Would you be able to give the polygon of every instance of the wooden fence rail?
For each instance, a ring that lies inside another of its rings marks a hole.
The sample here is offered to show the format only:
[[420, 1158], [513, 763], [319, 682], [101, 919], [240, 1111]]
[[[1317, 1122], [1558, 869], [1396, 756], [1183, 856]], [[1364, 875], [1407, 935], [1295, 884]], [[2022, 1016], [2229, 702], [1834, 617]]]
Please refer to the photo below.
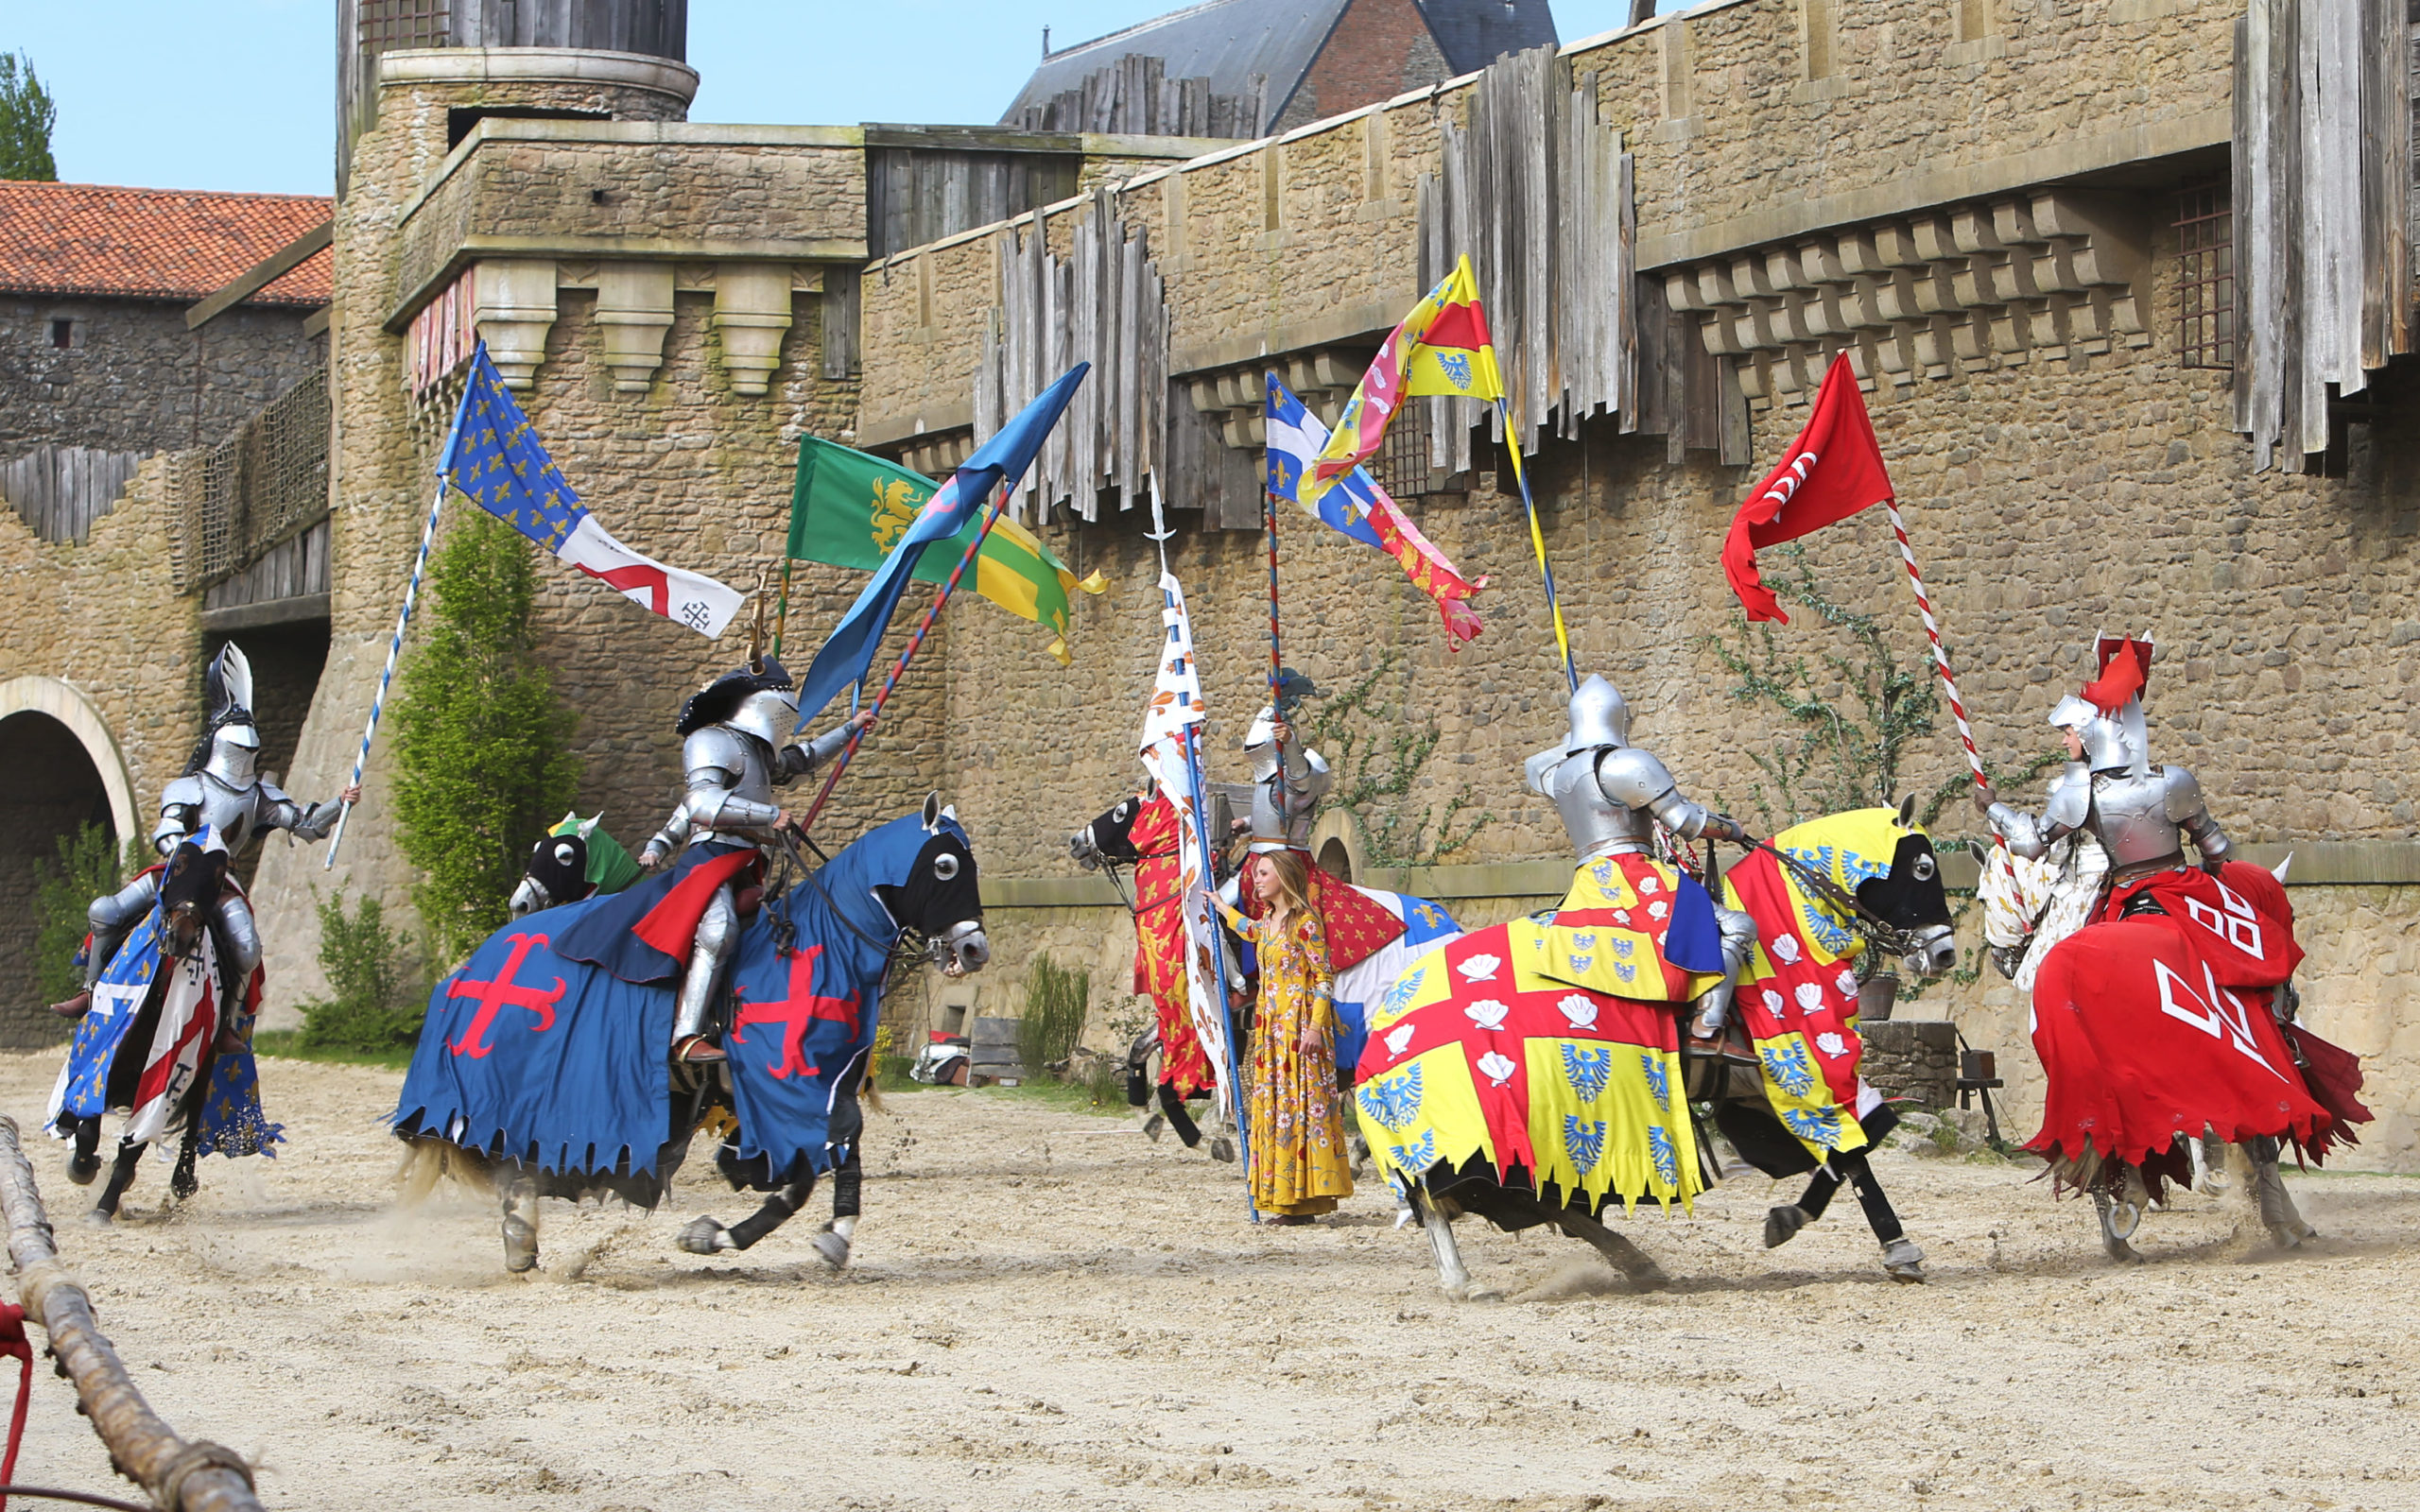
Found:
[[160, 1512], [262, 1512], [246, 1461], [233, 1451], [210, 1442], [183, 1440], [149, 1408], [96, 1321], [91, 1299], [59, 1262], [50, 1225], [14, 1120], [0, 1114], [0, 1212], [4, 1214], [23, 1307], [45, 1330], [59, 1373], [74, 1383], [81, 1405], [120, 1473], [140, 1485]]

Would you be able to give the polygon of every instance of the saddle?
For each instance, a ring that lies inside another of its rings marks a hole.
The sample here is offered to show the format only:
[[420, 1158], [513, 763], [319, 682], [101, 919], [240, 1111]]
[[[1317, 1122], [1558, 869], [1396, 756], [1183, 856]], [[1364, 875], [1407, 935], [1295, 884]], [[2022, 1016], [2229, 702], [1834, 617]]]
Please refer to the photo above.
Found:
[[1740, 1022], [1736, 1017], [1725, 1024], [1720, 1036], [1713, 1040], [1699, 1039], [1689, 1032], [1690, 1008], [1685, 1004], [1677, 1008], [1682, 1020], [1680, 1038], [1685, 1091], [1691, 1101], [1703, 1102], [1762, 1097], [1762, 1068]]

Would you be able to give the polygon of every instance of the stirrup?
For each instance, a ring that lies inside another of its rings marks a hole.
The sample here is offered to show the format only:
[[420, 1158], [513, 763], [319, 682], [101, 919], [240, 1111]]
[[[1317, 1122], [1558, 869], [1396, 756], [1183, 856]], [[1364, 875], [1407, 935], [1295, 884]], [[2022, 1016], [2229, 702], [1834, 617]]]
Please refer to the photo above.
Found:
[[711, 1064], [724, 1062], [728, 1058], [725, 1051], [702, 1034], [694, 1034], [681, 1038], [673, 1046], [673, 1059], [687, 1064]]

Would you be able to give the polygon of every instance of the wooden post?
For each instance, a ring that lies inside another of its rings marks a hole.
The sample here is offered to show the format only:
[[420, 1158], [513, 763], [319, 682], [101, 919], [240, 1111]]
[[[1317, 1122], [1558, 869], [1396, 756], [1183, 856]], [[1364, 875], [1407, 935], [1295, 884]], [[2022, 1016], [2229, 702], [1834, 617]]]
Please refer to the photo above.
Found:
[[262, 1512], [247, 1464], [236, 1452], [213, 1443], [183, 1440], [149, 1408], [96, 1321], [90, 1298], [60, 1264], [47, 1218], [14, 1120], [0, 1114], [0, 1211], [6, 1214], [9, 1251], [15, 1264], [21, 1302], [28, 1315], [44, 1329], [60, 1374], [75, 1383], [80, 1404], [120, 1472], [138, 1483], [157, 1506], [174, 1512]]

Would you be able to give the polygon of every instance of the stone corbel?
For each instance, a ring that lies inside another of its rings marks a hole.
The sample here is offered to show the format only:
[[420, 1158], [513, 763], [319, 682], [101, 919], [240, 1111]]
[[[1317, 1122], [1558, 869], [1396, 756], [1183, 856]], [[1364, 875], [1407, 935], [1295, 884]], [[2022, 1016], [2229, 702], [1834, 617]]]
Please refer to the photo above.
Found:
[[490, 259], [475, 264], [474, 319], [490, 357], [508, 388], [526, 391], [533, 387], [535, 370], [543, 363], [548, 333], [557, 317], [557, 264], [552, 260], [522, 259]]
[[597, 269], [596, 319], [601, 332], [605, 361], [614, 373], [616, 392], [645, 393], [663, 361], [665, 337], [674, 319], [674, 268], [666, 263], [606, 263]]
[[720, 266], [716, 272], [714, 322], [721, 337], [724, 365], [735, 392], [752, 397], [767, 395], [779, 364], [781, 344], [792, 321], [793, 273], [786, 264], [727, 263]]

